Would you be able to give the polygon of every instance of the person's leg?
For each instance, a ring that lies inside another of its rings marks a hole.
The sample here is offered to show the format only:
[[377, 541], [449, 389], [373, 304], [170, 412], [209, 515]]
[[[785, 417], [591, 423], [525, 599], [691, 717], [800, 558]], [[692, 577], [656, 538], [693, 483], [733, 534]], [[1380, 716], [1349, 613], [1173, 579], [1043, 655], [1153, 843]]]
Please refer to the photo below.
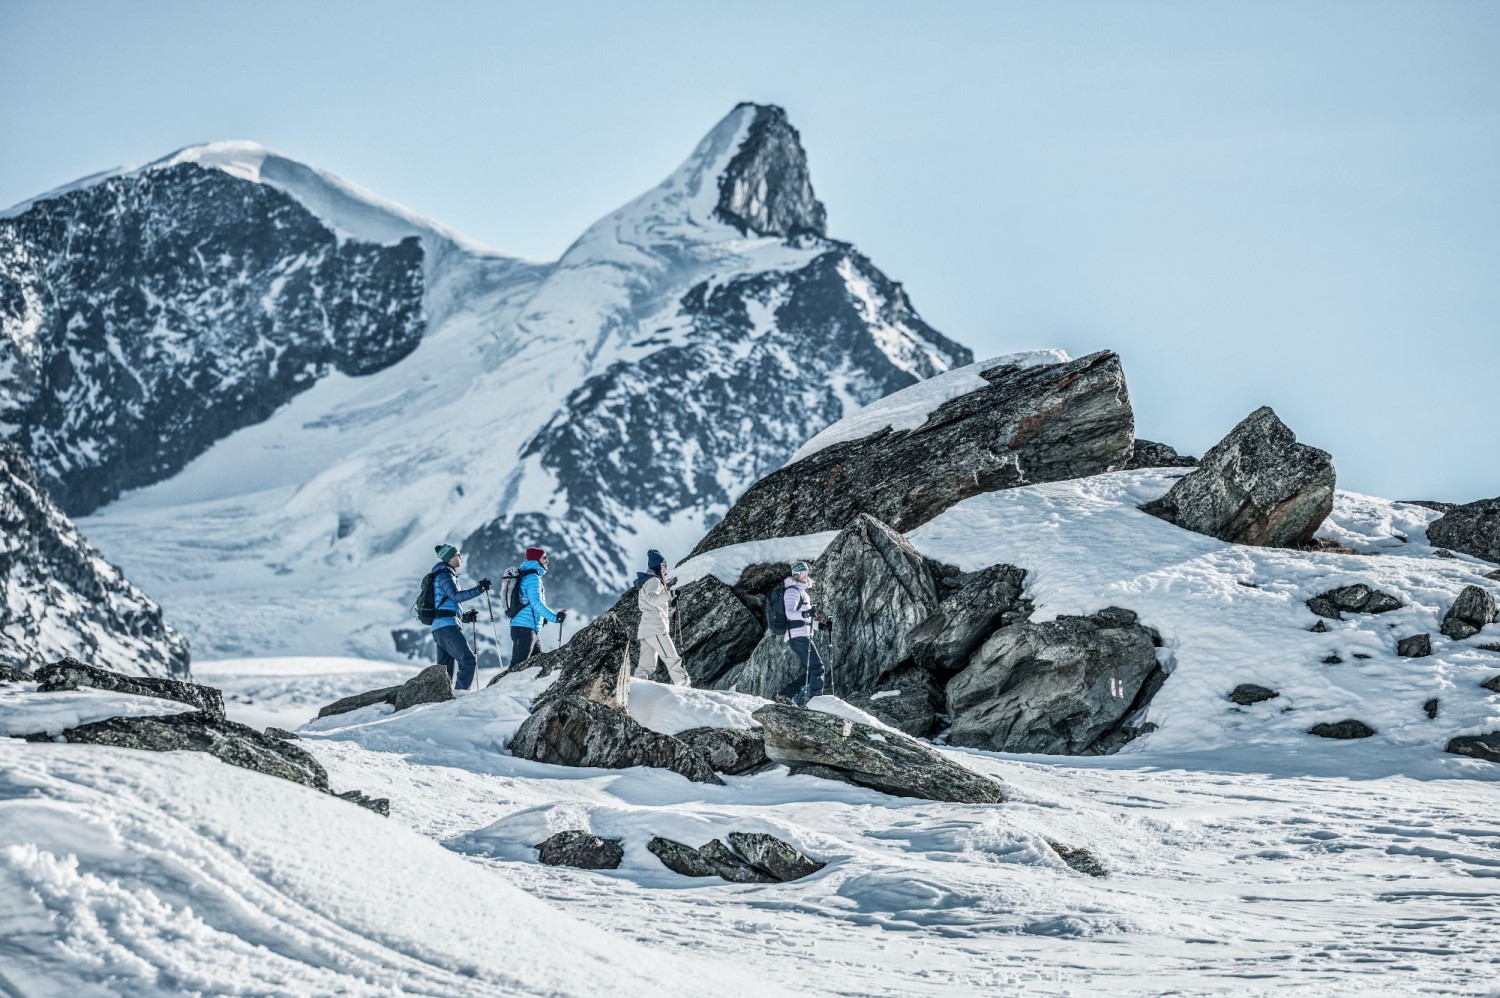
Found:
[[795, 637], [789, 640], [789, 647], [797, 660], [799, 667], [794, 677], [779, 691], [779, 695], [799, 703], [804, 703], [803, 695], [806, 689], [809, 640], [805, 637]]
[[649, 638], [640, 638], [637, 665], [631, 677], [646, 680], [650, 680], [654, 674], [657, 662], [658, 652], [653, 640]]
[[691, 687], [692, 683], [690, 677], [682, 665], [682, 659], [669, 635], [661, 635], [650, 640], [656, 647], [657, 654], [664, 663], [672, 683], [680, 686]]
[[435, 631], [431, 632], [437, 652], [437, 664], [444, 667], [448, 674], [451, 683], [453, 676], [454, 659], [448, 652], [441, 638], [442, 632], [452, 628], [441, 628]]
[[522, 668], [533, 653], [536, 634], [530, 628], [512, 626], [510, 630], [512, 641], [512, 652], [509, 669], [513, 670]]
[[[477, 662], [472, 649], [467, 643], [461, 643], [460, 652], [455, 656], [457, 663], [457, 677], [453, 682], [455, 689], [470, 690], [474, 688], [477, 669]], [[462, 642], [462, 633], [458, 636]]]
[[808, 639], [807, 676], [807, 682], [805, 699], [801, 702], [805, 705], [806, 701], [823, 694], [825, 669], [815, 641]]

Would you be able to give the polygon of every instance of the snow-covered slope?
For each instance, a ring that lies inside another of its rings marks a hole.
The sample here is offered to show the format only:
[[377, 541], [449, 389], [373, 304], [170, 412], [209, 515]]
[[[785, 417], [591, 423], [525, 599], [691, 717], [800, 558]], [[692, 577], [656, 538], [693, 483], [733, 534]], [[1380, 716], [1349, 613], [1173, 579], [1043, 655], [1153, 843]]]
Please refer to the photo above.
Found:
[[[869, 401], [970, 360], [970, 353], [924, 325], [899, 287], [850, 246], [828, 238], [796, 132], [778, 107], [736, 107], [662, 184], [594, 225], [555, 264], [527, 264], [481, 249], [336, 178], [246, 143], [226, 143], [186, 150], [147, 168], [89, 182], [19, 207], [0, 226], [35, 227], [78, 199], [120, 200], [110, 185], [178, 183], [211, 186], [210, 204], [266, 201], [317, 230], [328, 252], [405, 253], [408, 289], [420, 289], [421, 317], [393, 350], [356, 370], [325, 359], [326, 345], [292, 376], [283, 363], [233, 364], [225, 379], [290, 377], [247, 411], [212, 395], [171, 392], [206, 450], [184, 467], [130, 464], [113, 485], [143, 485], [83, 521], [86, 533], [159, 599], [205, 655], [330, 652], [390, 655], [417, 577], [429, 567], [434, 544], [469, 539], [471, 569], [494, 576], [535, 542], [553, 550], [552, 603], [587, 610], [608, 606], [648, 547], [683, 550], [747, 484], [779, 465], [808, 437]], [[20, 399], [13, 434], [34, 441], [44, 420], [34, 411], [53, 371], [41, 332], [70, 322], [39, 307], [15, 317], [0, 344], [0, 401]], [[147, 307], [126, 340], [149, 352], [202, 346], [203, 338], [169, 336]], [[127, 363], [111, 382], [90, 387], [56, 423], [84, 423], [139, 365]], [[250, 272], [233, 252], [227, 271], [194, 277], [238, 288], [242, 272], [262, 299], [284, 261]], [[77, 455], [93, 452], [61, 431], [43, 461], [64, 493]], [[68, 356], [108, 357], [113, 327], [103, 324], [96, 342], [61, 341]], [[386, 290], [359, 300], [398, 312], [411, 294]], [[36, 246], [22, 237], [13, 271], [38, 267]], [[209, 352], [261, 358], [246, 338]], [[173, 456], [199, 451], [173, 439]], [[89, 427], [112, 440], [107, 420]]]

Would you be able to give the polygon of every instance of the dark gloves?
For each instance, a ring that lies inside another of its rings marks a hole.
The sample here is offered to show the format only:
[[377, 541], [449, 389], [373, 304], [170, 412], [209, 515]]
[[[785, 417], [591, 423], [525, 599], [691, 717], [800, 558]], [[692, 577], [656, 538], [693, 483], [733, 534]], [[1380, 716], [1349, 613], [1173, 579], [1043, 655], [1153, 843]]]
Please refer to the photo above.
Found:
[[477, 621], [478, 617], [478, 610], [469, 610], [464, 612], [461, 619], [465, 623], [472, 623]]
[[560, 624], [565, 622], [569, 611], [565, 608], [560, 610], [556, 611], [557, 622]]
[[483, 578], [478, 583], [477, 588], [482, 592], [488, 592], [491, 590], [492, 586], [491, 580], [487, 578]]

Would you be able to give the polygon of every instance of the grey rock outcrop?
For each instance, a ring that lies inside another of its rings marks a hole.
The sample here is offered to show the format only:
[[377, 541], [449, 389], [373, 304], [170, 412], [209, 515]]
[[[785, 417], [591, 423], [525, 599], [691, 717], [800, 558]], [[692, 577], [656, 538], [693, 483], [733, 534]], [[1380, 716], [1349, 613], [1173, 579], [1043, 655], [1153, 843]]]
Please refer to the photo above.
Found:
[[1463, 755], [1489, 762], [1500, 763], [1500, 730], [1486, 734], [1460, 736], [1450, 739], [1445, 748], [1448, 753]]
[[30, 678], [27, 674], [3, 662], [0, 662], [0, 685], [9, 683], [25, 681]]
[[704, 756], [676, 738], [647, 729], [621, 711], [580, 696], [570, 696], [540, 704], [520, 727], [509, 748], [515, 757], [562, 766], [619, 769], [640, 766], [668, 769], [698, 783], [723, 784]]
[[299, 735], [289, 730], [274, 726], [269, 726], [264, 729], [264, 733], [269, 737], [287, 741], [292, 741], [301, 740]]
[[1227, 698], [1233, 702], [1242, 706], [1251, 705], [1279, 697], [1279, 692], [1254, 684], [1240, 684], [1229, 693]]
[[769, 761], [764, 748], [764, 736], [760, 729], [699, 727], [676, 733], [673, 737], [705, 757], [715, 771], [729, 775], [737, 775], [766, 765]]
[[[188, 642], [165, 623], [159, 606], [131, 583], [81, 536], [73, 523], [45, 492], [31, 463], [14, 443], [0, 439], [0, 594], [0, 664], [24, 672], [66, 656], [118, 672], [181, 679], [189, 678]], [[6, 346], [10, 341], [0, 328], [0, 424], [4, 424]], [[4, 280], [0, 275], [0, 326], [4, 326], [5, 297]]]
[[953, 723], [948, 733], [951, 744], [1002, 751], [1057, 754], [1104, 754], [1129, 741], [1128, 719], [1150, 701], [1166, 678], [1155, 656], [1159, 638], [1153, 630], [1139, 624], [1133, 611], [1109, 608], [1089, 617], [1061, 617], [1041, 624], [1029, 623], [1003, 628], [994, 634], [974, 656], [969, 666], [947, 683], [948, 710]]
[[744, 143], [719, 178], [719, 200], [714, 214], [743, 232], [788, 237], [803, 235], [826, 235], [826, 215], [824, 205], [814, 196], [808, 166], [797, 130], [790, 124], [782, 107], [744, 103], [738, 107], [755, 109]]
[[638, 592], [631, 588], [621, 596], [611, 608], [577, 632], [560, 647], [528, 660], [527, 667], [540, 666], [542, 675], [558, 674], [558, 678], [536, 698], [535, 707], [579, 696], [622, 712], [628, 704], [628, 680], [635, 663], [637, 626], [639, 621]]
[[938, 608], [910, 633], [908, 640], [913, 659], [919, 667], [945, 678], [965, 667], [970, 657], [995, 630], [1004, 625], [1024, 621], [1030, 612], [1030, 603], [1023, 598], [1026, 570], [1000, 563], [976, 572], [944, 577]]
[[888, 673], [869, 690], [842, 696], [846, 702], [913, 737], [924, 738], [930, 736], [937, 724], [937, 715], [944, 702], [943, 692], [931, 673], [914, 666], [906, 666]]
[[390, 798], [380, 798], [372, 797], [356, 789], [332, 795], [341, 799], [365, 808], [388, 818], [390, 814]]
[[714, 839], [698, 848], [698, 854], [713, 867], [719, 876], [728, 881], [736, 883], [774, 883], [779, 879], [764, 871], [759, 869], [727, 846], [720, 839]]
[[824, 868], [826, 864], [813, 860], [791, 845], [767, 833], [757, 832], [730, 832], [727, 837], [731, 848], [753, 866], [767, 873], [777, 881], [788, 882], [810, 876]]
[[658, 836], [652, 838], [647, 845], [648, 851], [657, 856], [668, 869], [683, 876], [698, 878], [718, 876], [718, 869], [695, 848], [673, 840]]
[[71, 658], [64, 659], [37, 670], [32, 677], [38, 684], [38, 692], [52, 692], [83, 687], [176, 701], [191, 706], [212, 719], [221, 720], [226, 716], [221, 692], [217, 689], [197, 684], [166, 679], [128, 676], [83, 664]]
[[1070, 847], [1060, 843], [1049, 841], [1048, 844], [1067, 866], [1076, 871], [1092, 877], [1104, 877], [1108, 875], [1107, 867], [1089, 850], [1079, 847]]
[[[207, 753], [227, 764], [277, 777], [327, 792], [329, 788], [327, 773], [313, 756], [291, 743], [268, 736], [245, 725], [192, 712], [183, 714], [154, 717], [112, 718], [64, 730], [60, 736], [69, 743], [90, 744], [149, 751], [194, 751]], [[48, 736], [30, 736], [34, 738], [51, 740]]]
[[1495, 621], [1497, 614], [1495, 598], [1479, 586], [1467, 585], [1443, 618], [1440, 630], [1444, 635], [1456, 640], [1462, 640], [1478, 633], [1487, 625]]
[[748, 659], [764, 633], [764, 621], [759, 619], [736, 590], [711, 575], [677, 589], [677, 616], [684, 667], [695, 684], [701, 686], [709, 684], [734, 666]]
[[1431, 698], [1423, 703], [1423, 712], [1429, 720], [1436, 719], [1439, 711], [1440, 701], [1438, 698]]
[[1493, 562], [1500, 562], [1500, 496], [1453, 507], [1426, 528], [1429, 543]]
[[334, 716], [379, 703], [391, 704], [398, 711], [422, 704], [446, 702], [455, 699], [445, 666], [433, 665], [424, 669], [401, 685], [371, 691], [346, 697], [325, 706], [319, 710], [318, 717]]
[[1430, 635], [1426, 633], [1420, 633], [1399, 639], [1397, 643], [1397, 652], [1399, 656], [1410, 658], [1418, 658], [1430, 656], [1432, 652]]
[[1319, 723], [1310, 728], [1308, 733], [1319, 737], [1344, 740], [1353, 739], [1360, 739], [1370, 737], [1376, 733], [1370, 726], [1357, 719], [1346, 719], [1338, 722], [1325, 722]]
[[[1004, 797], [998, 784], [954, 762], [932, 748], [908, 737], [818, 711], [772, 704], [757, 710], [753, 716], [764, 728], [767, 754], [772, 760], [795, 768], [803, 766], [829, 768], [852, 782], [891, 795], [963, 803], [1000, 803]], [[824, 775], [814, 768], [815, 775]]]
[[1494, 693], [1500, 693], [1500, 674], [1480, 684], [1482, 688]]
[[695, 548], [693, 555], [744, 541], [842, 529], [859, 513], [868, 514], [900, 532], [908, 532], [969, 496], [1012, 487], [1092, 475], [1124, 467], [1133, 446], [1133, 417], [1119, 357], [1105, 350], [1070, 362], [1026, 368], [1003, 366], [982, 372], [988, 385], [938, 406], [920, 427], [910, 430], [884, 429], [861, 439], [833, 445], [772, 473], [751, 486]]
[[1143, 511], [1187, 529], [1229, 542], [1260, 546], [1298, 547], [1307, 545], [1332, 509], [1336, 473], [1329, 453], [1300, 443], [1269, 406], [1255, 410], [1204, 455], [1197, 470], [1178, 480], [1164, 496], [1141, 507]]
[[1170, 445], [1143, 439], [1137, 439], [1131, 457], [1126, 465], [1126, 471], [1146, 468], [1177, 467], [1193, 467], [1199, 464], [1198, 459], [1192, 456], [1180, 455]]
[[860, 513], [841, 531], [814, 565], [817, 573], [838, 583], [816, 592], [816, 602], [835, 622], [824, 642], [838, 670], [838, 688], [842, 694], [871, 690], [881, 677], [909, 657], [908, 635], [938, 607], [938, 597], [925, 558], [901, 535], [873, 517]]
[[534, 846], [538, 851], [538, 859], [544, 865], [569, 867], [592, 870], [617, 869], [622, 861], [624, 852], [621, 840], [597, 836], [582, 830], [566, 830], [557, 833]]
[[1307, 601], [1306, 605], [1316, 615], [1330, 619], [1342, 619], [1341, 611], [1374, 614], [1384, 613], [1401, 608], [1402, 604], [1394, 596], [1361, 583], [1340, 587], [1323, 593]]

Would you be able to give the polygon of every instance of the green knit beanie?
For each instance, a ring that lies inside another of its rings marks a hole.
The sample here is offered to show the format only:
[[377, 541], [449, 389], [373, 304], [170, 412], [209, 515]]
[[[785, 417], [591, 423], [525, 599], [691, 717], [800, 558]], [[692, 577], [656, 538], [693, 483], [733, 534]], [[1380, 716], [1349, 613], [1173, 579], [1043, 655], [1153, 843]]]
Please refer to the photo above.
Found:
[[436, 553], [439, 560], [446, 563], [459, 553], [459, 549], [451, 544], [446, 543], [435, 546]]

